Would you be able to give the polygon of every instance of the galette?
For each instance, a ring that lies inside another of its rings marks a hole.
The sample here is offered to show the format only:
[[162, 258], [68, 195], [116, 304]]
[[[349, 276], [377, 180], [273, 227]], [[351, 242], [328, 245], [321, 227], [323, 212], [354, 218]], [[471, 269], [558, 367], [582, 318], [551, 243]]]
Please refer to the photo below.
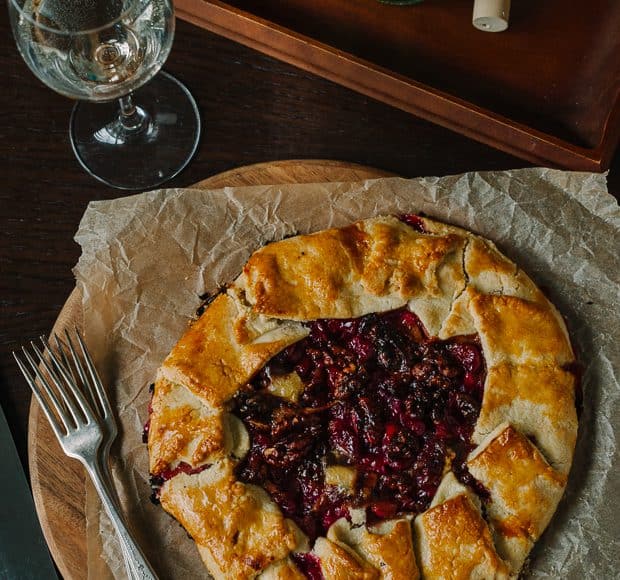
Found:
[[348, 226], [285, 239], [264, 246], [251, 256], [237, 279], [207, 302], [158, 370], [146, 430], [154, 499], [186, 528], [212, 577], [231, 579], [456, 579], [517, 578], [534, 544], [545, 530], [565, 489], [577, 433], [575, 356], [561, 315], [529, 277], [485, 239], [462, 229], [413, 214], [366, 219]]

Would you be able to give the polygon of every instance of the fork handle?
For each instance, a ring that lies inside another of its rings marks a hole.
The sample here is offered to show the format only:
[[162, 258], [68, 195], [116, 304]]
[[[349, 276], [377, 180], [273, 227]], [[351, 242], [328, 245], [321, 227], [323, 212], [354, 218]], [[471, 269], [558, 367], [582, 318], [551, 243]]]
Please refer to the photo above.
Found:
[[123, 553], [129, 564], [136, 580], [157, 580], [157, 576], [148, 562], [142, 551], [131, 535], [114, 501], [102, 472], [102, 469], [99, 463], [95, 459], [84, 463], [85, 468], [91, 478], [105, 510], [117, 533]]
[[[104, 484], [106, 485], [115, 506], [118, 512], [121, 513], [122, 507], [112, 479], [109, 464], [109, 447], [105, 446], [100, 449], [100, 455], [98, 459]], [[128, 580], [139, 580], [140, 576], [135, 572], [126, 548], [125, 544], [120, 543], [121, 550], [127, 574]]]

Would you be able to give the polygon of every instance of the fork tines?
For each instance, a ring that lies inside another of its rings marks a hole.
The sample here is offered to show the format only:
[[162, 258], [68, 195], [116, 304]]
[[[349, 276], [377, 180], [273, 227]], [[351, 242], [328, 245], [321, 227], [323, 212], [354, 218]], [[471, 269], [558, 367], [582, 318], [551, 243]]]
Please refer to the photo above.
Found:
[[44, 336], [40, 337], [42, 349], [31, 340], [30, 351], [22, 346], [23, 359], [14, 352], [14, 357], [29, 385], [47, 417], [57, 437], [64, 435], [82, 425], [97, 421], [97, 417], [105, 416], [109, 411], [109, 402], [91, 358], [77, 329], [74, 335], [79, 346], [80, 354], [76, 349], [70, 334], [66, 330], [64, 343], [54, 334], [55, 350]]

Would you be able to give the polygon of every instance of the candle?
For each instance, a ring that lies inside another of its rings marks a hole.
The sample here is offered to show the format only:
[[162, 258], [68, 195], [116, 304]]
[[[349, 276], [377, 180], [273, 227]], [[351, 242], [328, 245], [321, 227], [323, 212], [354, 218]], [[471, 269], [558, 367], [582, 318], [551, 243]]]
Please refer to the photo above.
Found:
[[473, 11], [472, 22], [473, 26], [480, 30], [488, 32], [500, 32], [506, 30], [508, 26], [510, 7], [511, 0], [475, 0]]

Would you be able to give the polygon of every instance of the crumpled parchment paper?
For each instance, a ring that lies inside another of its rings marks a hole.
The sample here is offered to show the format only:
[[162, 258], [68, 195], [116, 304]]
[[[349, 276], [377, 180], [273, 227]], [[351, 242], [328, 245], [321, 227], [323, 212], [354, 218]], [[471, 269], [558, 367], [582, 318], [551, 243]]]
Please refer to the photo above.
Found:
[[[162, 360], [184, 331], [200, 302], [197, 296], [235, 278], [251, 252], [266, 243], [295, 232], [310, 232], [381, 214], [419, 212], [469, 229], [490, 239], [533, 278], [565, 316], [574, 345], [583, 364], [584, 406], [575, 458], [566, 494], [547, 531], [534, 549], [526, 578], [608, 579], [619, 576], [620, 477], [617, 440], [620, 429], [620, 338], [618, 319], [620, 300], [620, 212], [616, 200], [607, 193], [605, 175], [540, 169], [527, 169], [408, 180], [389, 178], [356, 183], [262, 186], [216, 190], [161, 190], [115, 200], [91, 202], [75, 236], [83, 251], [74, 273], [82, 293], [86, 338], [118, 411], [121, 433], [114, 451], [114, 474], [125, 509], [139, 540], [161, 578], [204, 578], [206, 573], [194, 545], [177, 522], [149, 501], [147, 449], [140, 439], [147, 416], [148, 389]], [[91, 490], [87, 492], [89, 578], [126, 577], [113, 530]]]

